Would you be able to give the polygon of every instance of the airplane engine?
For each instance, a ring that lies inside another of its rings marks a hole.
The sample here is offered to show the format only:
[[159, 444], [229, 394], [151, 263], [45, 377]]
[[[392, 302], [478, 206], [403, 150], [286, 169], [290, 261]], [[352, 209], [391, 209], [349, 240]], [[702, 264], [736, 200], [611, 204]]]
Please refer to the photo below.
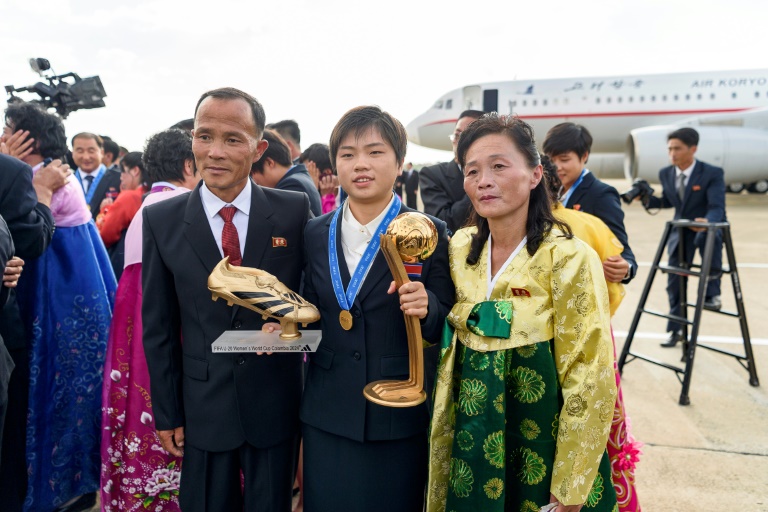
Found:
[[[768, 133], [764, 130], [727, 126], [694, 126], [701, 137], [696, 154], [696, 158], [725, 169], [725, 183], [755, 183], [768, 178]], [[632, 130], [628, 136], [624, 162], [625, 177], [630, 180], [642, 178], [651, 182], [658, 182], [658, 173], [661, 168], [670, 165], [666, 149], [668, 134], [681, 125], [654, 126]]]

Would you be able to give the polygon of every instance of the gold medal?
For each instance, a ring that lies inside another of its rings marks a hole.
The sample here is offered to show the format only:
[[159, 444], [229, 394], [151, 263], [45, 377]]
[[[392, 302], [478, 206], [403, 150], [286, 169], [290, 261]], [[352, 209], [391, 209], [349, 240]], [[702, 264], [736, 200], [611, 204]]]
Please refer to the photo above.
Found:
[[348, 331], [352, 329], [353, 323], [353, 318], [349, 310], [342, 310], [339, 315], [339, 320], [340, 324], [343, 329]]

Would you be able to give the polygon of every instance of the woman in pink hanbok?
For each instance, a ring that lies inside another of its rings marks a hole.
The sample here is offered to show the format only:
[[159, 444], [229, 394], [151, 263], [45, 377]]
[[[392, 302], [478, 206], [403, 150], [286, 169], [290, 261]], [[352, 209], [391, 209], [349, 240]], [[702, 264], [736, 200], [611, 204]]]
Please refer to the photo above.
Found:
[[163, 450], [156, 433], [151, 404], [149, 377], [142, 341], [141, 307], [142, 303], [141, 269], [142, 239], [142, 211], [146, 206], [189, 191], [195, 187], [200, 178], [195, 169], [189, 132], [172, 129], [156, 134], [148, 140], [143, 157], [148, 181], [153, 184], [147, 197], [131, 223], [126, 234], [124, 271], [118, 285], [106, 359], [102, 400], [101, 481], [101, 502], [103, 512], [156, 511], [179, 511], [178, 499], [181, 465], [181, 459], [172, 456]]

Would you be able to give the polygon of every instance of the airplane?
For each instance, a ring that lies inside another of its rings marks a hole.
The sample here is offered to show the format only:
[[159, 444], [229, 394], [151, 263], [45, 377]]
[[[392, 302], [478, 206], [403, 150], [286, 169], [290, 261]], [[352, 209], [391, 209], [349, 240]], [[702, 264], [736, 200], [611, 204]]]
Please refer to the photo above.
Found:
[[765, 193], [768, 189], [768, 69], [695, 72], [664, 74], [504, 81], [469, 85], [444, 94], [425, 112], [408, 124], [407, 131], [411, 142], [427, 147], [452, 151], [449, 137], [461, 111], [471, 109], [517, 115], [532, 126], [540, 144], [549, 129], [559, 123], [569, 121], [584, 125], [590, 130], [594, 140], [588, 164], [589, 169], [601, 178], [642, 178], [650, 182], [658, 182], [658, 170], [669, 164], [666, 149], [666, 134], [681, 126], [693, 126], [701, 134], [696, 158], [724, 168], [727, 188], [730, 192], [740, 192], [746, 188], [753, 193]]

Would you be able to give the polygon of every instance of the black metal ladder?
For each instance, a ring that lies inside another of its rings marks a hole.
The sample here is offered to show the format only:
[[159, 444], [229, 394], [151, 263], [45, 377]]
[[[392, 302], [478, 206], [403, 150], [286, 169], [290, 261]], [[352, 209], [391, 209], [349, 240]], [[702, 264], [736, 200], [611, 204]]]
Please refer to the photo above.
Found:
[[[622, 374], [625, 364], [637, 358], [674, 371], [682, 386], [679, 405], [690, 405], [689, 393], [696, 347], [700, 347], [736, 358], [740, 365], [746, 369], [749, 374], [749, 383], [753, 386], [759, 386], [746, 316], [729, 223], [725, 222], [710, 223], [685, 220], [674, 220], [666, 223], [665, 231], [655, 257], [618, 362], [619, 370]], [[744, 355], [697, 343], [699, 328], [704, 305], [707, 283], [711, 279], [710, 272], [717, 231], [722, 232], [728, 265], [722, 269], [722, 274], [730, 274], [734, 292], [737, 311], [707, 310], [739, 319], [744, 348]], [[684, 368], [666, 363], [650, 357], [629, 351], [641, 316], [644, 312], [649, 314], [678, 322], [682, 326], [683, 340], [683, 356]], [[680, 276], [680, 286], [681, 316], [672, 315], [645, 309], [645, 305], [656, 274], [659, 270], [665, 273], [674, 273]], [[706, 238], [701, 264], [686, 265], [683, 255], [684, 230], [693, 227], [706, 228]], [[679, 230], [678, 259], [680, 266], [674, 267], [660, 263], [666, 246], [673, 229]], [[690, 276], [699, 277], [697, 297], [695, 304], [687, 303], [687, 281]], [[693, 320], [688, 320], [688, 307], [694, 308]], [[688, 337], [688, 326], [692, 328]]]

